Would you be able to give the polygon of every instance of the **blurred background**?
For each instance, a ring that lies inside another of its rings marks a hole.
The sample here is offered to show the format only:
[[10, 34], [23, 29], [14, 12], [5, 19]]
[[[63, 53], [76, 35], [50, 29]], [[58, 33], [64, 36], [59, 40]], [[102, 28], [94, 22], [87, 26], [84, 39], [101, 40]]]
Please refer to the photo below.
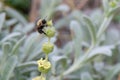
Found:
[[[4, 5], [16, 10], [16, 11], [24, 17], [26, 21], [31, 23], [35, 23], [35, 21], [39, 18], [46, 18], [44, 17], [48, 16], [48, 19], [52, 19], [54, 23], [58, 23], [56, 22], [60, 20], [65, 17], [66, 17], [71, 14], [78, 10], [79, 11], [83, 11], [81, 12], [87, 15], [91, 15], [93, 12], [97, 11], [101, 12], [102, 10], [102, 4], [101, 0], [60, 0], [53, 2], [55, 1], [49, 1], [45, 0], [47, 1], [37, 0], [3, 0]], [[58, 30], [59, 34], [58, 33], [56, 44], [59, 47], [63, 47], [65, 43], [66, 44], [71, 38], [70, 36], [69, 23], [71, 21], [68, 21], [67, 25], [64, 25], [64, 24], [59, 26]], [[120, 16], [119, 14], [113, 19], [112, 23], [111, 23], [109, 28], [112, 27], [116, 28], [118, 31], [120, 28], [120, 23], [119, 25], [120, 20]], [[36, 28], [30, 29], [32, 30], [27, 33], [34, 31], [33, 30]], [[7, 16], [9, 20], [9, 18], [11, 16]], [[12, 27], [11, 25], [11, 29], [12, 31]], [[60, 34], [62, 34], [62, 35], [58, 35]], [[48, 6], [50, 5], [51, 7]], [[15, 16], [14, 13], [13, 15]]]
[[[39, 35], [36, 29], [35, 23], [38, 18], [44, 18], [47, 16], [48, 20], [52, 19], [53, 21], [54, 26], [56, 29], [56, 35], [51, 41], [55, 44], [55, 48], [52, 54], [49, 55], [50, 60], [53, 64], [53, 67], [48, 75], [49, 80], [59, 80], [58, 78], [60, 74], [67, 70], [74, 62], [78, 57], [83, 55], [87, 51], [91, 44], [91, 39], [89, 31], [85, 25], [87, 21], [85, 21], [81, 18], [85, 15], [88, 16], [95, 25], [95, 34], [97, 34], [97, 32], [104, 19], [105, 15], [105, 12], [103, 6], [104, 6], [102, 0], [0, 0], [0, 59], [0, 70], [1, 74], [0, 76], [7, 75], [5, 71], [7, 70], [8, 74], [7, 78], [1, 78], [0, 80], [30, 80], [34, 77], [40, 74], [37, 70], [37, 66], [35, 61], [36, 61], [42, 57], [44, 57], [44, 54], [42, 54], [41, 47], [42, 43], [46, 41], [47, 40], [45, 36], [43, 35]], [[107, 46], [107, 48], [105, 47], [106, 52], [105, 55], [114, 54], [110, 57], [101, 56], [97, 56], [91, 63], [85, 64], [85, 67], [81, 70], [78, 69], [78, 72], [72, 74], [64, 77], [62, 80], [120, 80], [120, 44], [120, 14], [116, 14], [113, 18], [109, 24], [109, 26], [105, 31], [100, 39], [100, 42], [96, 45], [99, 47], [103, 46]], [[111, 50], [111, 46], [113, 46], [113, 43], [115, 48]], [[110, 71], [115, 74], [110, 74], [109, 75]], [[11, 57], [10, 60], [6, 58]], [[85, 77], [86, 76], [89, 78], [84, 79]], [[108, 79], [108, 76], [112, 76], [110, 77]], [[109, 0], [107, 1], [111, 1], [113, 0]], [[106, 3], [106, 5], [108, 4], [110, 3]], [[9, 68], [5, 67], [9, 66]], [[9, 73], [13, 73], [12, 75]], [[120, 13], [120, 11], [117, 12]], [[60, 70], [62, 71], [57, 71]]]

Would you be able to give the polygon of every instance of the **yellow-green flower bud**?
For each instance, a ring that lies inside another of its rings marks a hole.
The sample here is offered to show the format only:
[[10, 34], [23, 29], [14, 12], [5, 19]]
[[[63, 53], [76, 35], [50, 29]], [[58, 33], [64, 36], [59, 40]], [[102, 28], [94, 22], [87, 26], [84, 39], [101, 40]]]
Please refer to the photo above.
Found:
[[42, 51], [47, 54], [51, 53], [53, 51], [54, 47], [54, 45], [53, 44], [49, 42], [45, 42], [42, 46]]
[[51, 63], [49, 61], [43, 60], [41, 57], [41, 59], [37, 61], [38, 65], [38, 70], [43, 73], [47, 73], [49, 71], [51, 67]]
[[46, 32], [47, 37], [51, 38], [52, 37], [55, 35], [55, 31], [56, 32], [54, 27], [46, 27], [44, 30], [45, 34]]
[[109, 4], [112, 8], [116, 7], [117, 3], [115, 1], [111, 1]]
[[32, 79], [33, 80], [47, 80], [42, 76], [38, 76]]
[[52, 20], [48, 21], [47, 22], [47, 26], [52, 26], [53, 25]]

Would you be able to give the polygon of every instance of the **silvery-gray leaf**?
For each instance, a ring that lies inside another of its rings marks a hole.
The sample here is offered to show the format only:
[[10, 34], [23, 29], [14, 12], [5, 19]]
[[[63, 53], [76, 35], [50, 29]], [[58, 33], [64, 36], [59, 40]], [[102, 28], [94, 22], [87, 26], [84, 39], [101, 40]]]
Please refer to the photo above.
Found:
[[5, 13], [1, 13], [0, 16], [0, 33], [3, 26], [5, 20], [5, 16], [6, 14]]
[[72, 22], [71, 20], [70, 27], [71, 32], [73, 32], [72, 36], [73, 38], [73, 44], [75, 51], [75, 59], [77, 59], [81, 53], [80, 53], [82, 50], [82, 44], [81, 44], [83, 40], [83, 34], [81, 28], [81, 27], [78, 22], [79, 21], [73, 20]]
[[95, 9], [91, 14], [90, 18], [92, 21], [93, 23], [94, 21], [96, 32], [98, 29], [100, 24], [101, 24], [104, 17], [102, 14], [104, 14], [101, 12], [103, 11], [99, 9]]
[[88, 16], [85, 16], [83, 17], [86, 25], [89, 31], [91, 38], [91, 45], [95, 45], [97, 39], [96, 38], [96, 34], [95, 25]]
[[109, 1], [107, 0], [102, 0], [102, 4], [105, 12], [107, 12], [109, 9]]
[[81, 75], [81, 80], [93, 80], [93, 79], [89, 72], [83, 72]]
[[16, 24], [14, 29], [12, 30], [15, 32], [23, 32], [24, 30], [23, 29], [23, 25], [21, 23], [17, 23], [19, 24]]
[[12, 46], [10, 42], [4, 42], [2, 46], [2, 50], [4, 55], [8, 55], [10, 52], [10, 47]]
[[120, 71], [120, 64], [119, 63], [117, 64], [116, 65], [111, 68], [113, 69], [110, 69], [110, 70], [106, 76], [105, 80], [113, 80], [113, 77], [117, 75]]
[[23, 36], [20, 40], [19, 39], [15, 45], [14, 45], [11, 53], [13, 54], [17, 54], [17, 52], [20, 47], [20, 46], [24, 40], [26, 36]]
[[2, 43], [15, 37], [20, 36], [23, 34], [19, 32], [14, 32], [10, 34], [1, 40], [1, 44]]
[[17, 24], [17, 19], [13, 19], [15, 18], [8, 20], [5, 22], [6, 26], [8, 26], [8, 27], [15, 24], [16, 22]]
[[[29, 23], [25, 25], [22, 30], [23, 33], [27, 33], [31, 31], [36, 27], [34, 23]], [[23, 31], [23, 29], [24, 29], [24, 30]]]
[[12, 17], [17, 19], [19, 21], [24, 25], [27, 24], [27, 20], [19, 13], [14, 9], [9, 7], [5, 7], [5, 10], [7, 14], [8, 15]]
[[61, 51], [63, 52], [61, 53], [64, 53], [66, 55], [70, 54], [73, 50], [73, 46], [70, 45], [73, 45], [73, 41], [71, 41], [69, 42], [65, 45]]
[[94, 67], [97, 71], [101, 71], [104, 67], [104, 63], [102, 62], [96, 62], [94, 63]]
[[103, 54], [108, 56], [112, 56], [112, 51], [110, 50], [114, 48], [114, 46], [101, 46], [103, 47], [99, 47], [94, 49], [89, 53], [88, 58], [90, 58], [94, 56], [99, 54]]
[[120, 34], [119, 30], [118, 30], [114, 28], [110, 28], [107, 32], [106, 34], [106, 38], [105, 43], [108, 44], [114, 44], [120, 40]]
[[1, 74], [2, 72], [2, 75], [1, 80], [9, 80], [11, 76], [12, 75], [14, 70], [17, 63], [17, 57], [16, 56], [12, 56], [10, 57], [9, 57], [7, 61], [6, 62], [6, 63], [3, 68]]
[[57, 12], [57, 10], [60, 11], [67, 12], [71, 9], [70, 8], [69, 6], [65, 4], [63, 4], [59, 5], [56, 9]]

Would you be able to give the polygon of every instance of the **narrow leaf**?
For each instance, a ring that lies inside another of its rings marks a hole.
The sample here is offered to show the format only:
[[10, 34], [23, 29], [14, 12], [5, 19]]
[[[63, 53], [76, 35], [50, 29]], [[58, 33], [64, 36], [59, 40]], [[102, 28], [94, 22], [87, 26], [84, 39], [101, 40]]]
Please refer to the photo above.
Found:
[[26, 23], [27, 25], [27, 21], [22, 15], [12, 8], [8, 7], [5, 7], [5, 11], [6, 11], [8, 15], [14, 18], [15, 18], [23, 24], [25, 25]]
[[93, 46], [96, 42], [96, 36], [95, 27], [91, 20], [90, 21], [89, 17], [85, 16], [83, 17], [85, 21], [89, 31], [91, 36]]
[[24, 47], [25, 52], [24, 50], [24, 52], [23, 61], [27, 59], [26, 57], [31, 53], [32, 53], [34, 49], [34, 45], [38, 37], [37, 33], [34, 33], [30, 35], [25, 42]]
[[9, 55], [7, 54], [11, 52], [10, 51], [11, 43], [9, 42], [5, 42], [5, 44], [4, 42], [2, 46], [2, 50], [4, 54], [5, 55]]
[[86, 63], [91, 62], [91, 60], [95, 57], [93, 56], [104, 55], [111, 56], [112, 55], [111, 50], [112, 48], [113, 50], [114, 46], [104, 46], [102, 47], [93, 49], [91, 52], [84, 55], [79, 58], [70, 68], [63, 73], [63, 75], [67, 75], [79, 69], [85, 65]]
[[110, 50], [114, 48], [114, 46], [103, 46], [101, 47], [95, 48], [89, 53], [88, 58], [91, 58], [97, 55], [103, 54], [107, 56], [112, 56], [112, 51]]
[[113, 80], [113, 77], [117, 75], [120, 71], [120, 64], [118, 64], [114, 66], [108, 73], [105, 80]]
[[109, 16], [111, 17], [105, 17], [98, 31], [97, 36], [97, 40], [100, 39], [100, 38], [105, 31], [108, 27], [113, 17], [113, 15]]
[[16, 69], [18, 69], [20, 73], [24, 73], [37, 70], [37, 61], [30, 61], [32, 62], [28, 62], [22, 63], [16, 66]]
[[85, 72], [81, 74], [81, 80], [93, 80], [92, 76], [87, 72]]
[[5, 19], [5, 13], [1, 13], [0, 16], [0, 33], [1, 31], [1, 30], [3, 26]]
[[118, 12], [120, 11], [120, 6], [119, 6], [117, 7], [116, 7], [112, 9], [109, 11], [108, 16], [114, 15]]
[[24, 30], [22, 30], [23, 33], [27, 33], [31, 31], [35, 26], [33, 23], [27, 23], [29, 24], [25, 25]]
[[5, 22], [6, 26], [10, 27], [11, 26], [15, 24], [16, 22], [17, 24], [17, 19], [12, 19], [8, 20]]
[[23, 68], [32, 66], [36, 66], [37, 65], [37, 61], [32, 61], [30, 62], [22, 63], [16, 66], [16, 68]]
[[1, 44], [2, 43], [13, 38], [21, 35], [21, 33], [17, 32], [13, 32], [15, 33], [12, 33], [7, 36], [1, 40]]
[[17, 42], [14, 46], [11, 53], [14, 54], [16, 54], [22, 42], [24, 41], [25, 37], [25, 36], [18, 41]]
[[108, 0], [102, 0], [103, 8], [105, 12], [108, 12], [109, 8], [109, 4]]
[[[81, 43], [83, 39], [83, 35], [82, 32], [81, 27], [77, 21], [76, 20], [72, 20], [74, 21], [71, 21], [70, 26], [71, 31], [73, 34], [72, 33], [73, 40], [73, 44], [75, 51], [75, 58], [76, 56], [75, 60], [76, 59], [79, 57], [80, 53], [81, 49], [82, 51], [81, 47], [82, 49], [81, 45], [83, 45]], [[71, 43], [71, 45], [72, 45], [72, 44]]]
[[3, 71], [1, 72], [2, 76], [1, 80], [9, 80], [11, 76], [11, 74], [12, 74], [17, 62], [17, 57], [15, 56], [11, 56], [11, 58], [10, 56], [3, 67]]

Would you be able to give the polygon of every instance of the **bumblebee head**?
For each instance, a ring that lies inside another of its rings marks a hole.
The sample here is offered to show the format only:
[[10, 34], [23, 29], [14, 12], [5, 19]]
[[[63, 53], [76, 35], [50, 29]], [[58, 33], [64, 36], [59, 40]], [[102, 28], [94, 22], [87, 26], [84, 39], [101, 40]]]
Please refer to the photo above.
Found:
[[47, 21], [44, 19], [42, 20], [42, 24], [46, 24]]

